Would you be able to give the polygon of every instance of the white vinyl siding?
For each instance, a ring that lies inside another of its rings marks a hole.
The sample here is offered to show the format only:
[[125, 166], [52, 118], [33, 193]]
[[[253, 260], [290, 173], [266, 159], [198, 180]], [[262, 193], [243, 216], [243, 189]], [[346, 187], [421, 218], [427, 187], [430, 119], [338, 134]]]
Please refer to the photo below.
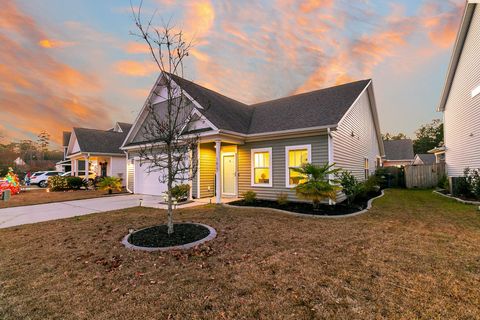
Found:
[[[300, 200], [296, 197], [294, 189], [286, 187], [285, 150], [286, 146], [294, 146], [307, 144], [311, 145], [311, 162], [315, 164], [322, 165], [328, 162], [327, 135], [318, 133], [318, 135], [305, 137], [254, 142], [250, 142], [243, 145], [238, 145], [238, 185], [239, 195], [241, 196], [243, 192], [250, 190], [256, 191], [258, 199], [265, 199], [276, 200], [278, 194], [283, 193], [287, 194], [289, 200]], [[251, 149], [257, 149], [260, 148], [272, 148], [271, 164], [272, 166], [272, 187], [261, 187], [251, 186]]]
[[368, 91], [366, 89], [346, 115], [336, 130], [332, 131], [333, 155], [333, 159], [336, 164], [335, 167], [350, 171], [358, 180], [363, 181], [365, 178], [366, 169], [365, 165], [368, 161], [368, 173], [372, 175], [375, 171], [375, 164], [380, 155], [379, 146], [379, 141], [376, 133], [375, 126], [371, 109]]
[[462, 176], [464, 168], [468, 167], [473, 168], [480, 168], [480, 95], [472, 96], [472, 91], [480, 85], [480, 10], [478, 4], [473, 15], [471, 23], [459, 61], [445, 107], [444, 118], [444, 128], [446, 152], [446, 169], [449, 176]]

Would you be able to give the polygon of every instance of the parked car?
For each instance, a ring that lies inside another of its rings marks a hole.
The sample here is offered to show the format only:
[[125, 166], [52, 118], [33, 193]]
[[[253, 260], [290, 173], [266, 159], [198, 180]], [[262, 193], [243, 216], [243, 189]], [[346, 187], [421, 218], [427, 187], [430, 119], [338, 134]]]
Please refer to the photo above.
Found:
[[55, 171], [43, 171], [41, 172], [36, 172], [31, 176], [30, 180], [30, 184], [35, 185], [35, 184], [42, 188], [43, 188], [47, 187], [48, 183], [48, 178], [51, 176], [57, 176], [61, 174], [63, 172]]
[[[92, 180], [92, 181], [96, 178], [97, 174], [95, 172], [91, 171], [90, 171], [88, 176], [88, 180]], [[68, 172], [62, 173], [61, 176], [71, 176], [73, 172], [69, 171]], [[83, 175], [79, 175], [79, 177], [84, 178], [86, 177]]]

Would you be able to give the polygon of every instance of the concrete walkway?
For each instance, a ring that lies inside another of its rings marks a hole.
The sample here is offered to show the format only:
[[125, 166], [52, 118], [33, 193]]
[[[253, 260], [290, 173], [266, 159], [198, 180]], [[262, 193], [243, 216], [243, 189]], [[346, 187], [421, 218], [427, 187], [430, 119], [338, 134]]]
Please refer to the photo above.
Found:
[[[141, 195], [124, 195], [120, 196], [115, 196], [60, 202], [0, 209], [0, 228], [5, 228], [20, 225], [73, 217], [78, 216], [107, 211], [117, 210], [139, 206], [150, 207], [162, 209], [166, 209], [166, 205], [158, 203], [162, 200], [160, 197]], [[180, 208], [196, 206], [205, 204], [200, 202], [191, 202], [178, 207]]]

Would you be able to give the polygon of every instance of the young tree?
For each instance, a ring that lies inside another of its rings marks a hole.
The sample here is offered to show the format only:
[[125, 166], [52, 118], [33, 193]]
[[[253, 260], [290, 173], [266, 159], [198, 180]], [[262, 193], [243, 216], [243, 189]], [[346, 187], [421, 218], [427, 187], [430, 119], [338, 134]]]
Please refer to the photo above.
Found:
[[175, 184], [190, 180], [196, 174], [197, 166], [196, 157], [190, 156], [195, 152], [198, 141], [198, 136], [192, 132], [192, 125], [198, 118], [193, 112], [193, 104], [185, 95], [182, 87], [178, 86], [174, 80], [178, 77], [183, 78], [184, 66], [184, 60], [189, 54], [191, 43], [185, 41], [183, 33], [166, 24], [159, 28], [152, 26], [153, 16], [146, 24], [142, 20], [141, 13], [142, 3], [137, 10], [132, 8], [133, 19], [139, 32], [134, 34], [142, 39], [148, 46], [151, 55], [162, 77], [160, 83], [164, 90], [154, 90], [154, 94], [161, 97], [163, 102], [153, 105], [150, 100], [147, 105], [148, 115], [141, 130], [143, 137], [142, 145], [138, 154], [141, 165], [145, 165], [148, 173], [159, 172], [159, 183], [167, 183], [168, 223], [168, 234], [172, 234], [174, 230], [173, 217], [173, 206], [172, 189]]
[[391, 134], [387, 132], [386, 134], [382, 134], [382, 140], [397, 140], [408, 139], [406, 135], [403, 133], [399, 133], [395, 135], [396, 134]]
[[443, 131], [443, 124], [440, 119], [434, 119], [431, 123], [423, 125], [415, 132], [416, 138], [413, 143], [414, 151], [416, 153], [426, 153], [430, 150], [440, 145], [444, 138]]

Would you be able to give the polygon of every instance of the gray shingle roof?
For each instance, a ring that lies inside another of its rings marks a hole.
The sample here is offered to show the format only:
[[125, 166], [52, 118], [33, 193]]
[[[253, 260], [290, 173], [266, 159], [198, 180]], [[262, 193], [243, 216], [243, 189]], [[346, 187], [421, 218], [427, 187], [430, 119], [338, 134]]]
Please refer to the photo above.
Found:
[[179, 85], [201, 105], [206, 108], [200, 112], [218, 128], [248, 134], [270, 132], [293, 129], [297, 129], [321, 126], [336, 125], [371, 80], [363, 80], [323, 89], [251, 105], [247, 105], [177, 76], [171, 75], [174, 81]]
[[384, 140], [385, 158], [387, 160], [414, 160], [413, 143], [411, 139], [402, 139], [400, 140]]
[[416, 154], [422, 161], [425, 164], [429, 164], [427, 165], [434, 164], [436, 162], [436, 158], [434, 154]]
[[132, 124], [121, 122], [117, 122], [119, 126], [124, 133], [128, 133], [132, 126]]
[[[124, 155], [123, 151], [119, 149], [127, 136], [129, 129], [124, 131], [122, 127], [123, 132], [108, 131], [102, 130], [83, 128], [73, 128], [76, 137], [78, 141], [81, 152], [103, 153], [108, 154], [119, 154]], [[130, 124], [124, 124], [126, 129], [132, 125]]]
[[71, 135], [71, 132], [64, 131], [63, 133], [62, 142], [62, 146], [66, 147], [68, 146]]

